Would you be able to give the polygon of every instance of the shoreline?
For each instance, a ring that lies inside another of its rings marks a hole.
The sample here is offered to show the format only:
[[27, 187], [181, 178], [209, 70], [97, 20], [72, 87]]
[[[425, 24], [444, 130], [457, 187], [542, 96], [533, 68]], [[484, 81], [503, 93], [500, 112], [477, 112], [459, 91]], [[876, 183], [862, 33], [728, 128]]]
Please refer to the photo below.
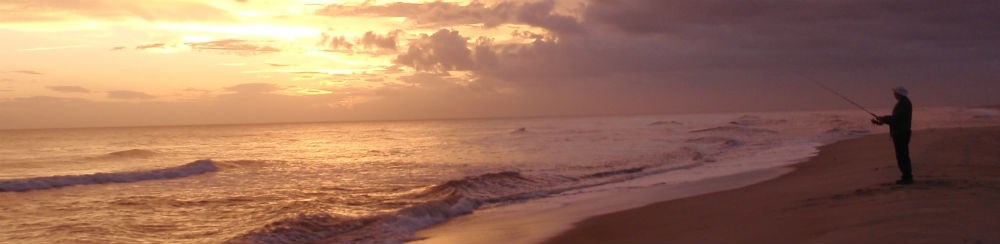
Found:
[[574, 223], [582, 221], [589, 217], [637, 208], [651, 204], [748, 186], [779, 177], [793, 171], [788, 167], [775, 167], [688, 182], [647, 187], [618, 191], [609, 191], [586, 193], [566, 197], [539, 199], [528, 202], [494, 208], [478, 210], [470, 214], [457, 217], [446, 222], [417, 231], [414, 239], [406, 243], [410, 244], [441, 244], [462, 243], [466, 244], [539, 243], [573, 228]]
[[793, 172], [752, 185], [667, 201], [591, 217], [577, 223], [570, 229], [548, 239], [544, 243], [747, 243], [782, 242], [790, 243], [813, 242], [827, 243], [888, 242], [1000, 242], [1000, 201], [1000, 126], [966, 128], [930, 129], [915, 131], [910, 147], [916, 181], [913, 185], [901, 186], [892, 184], [899, 176], [890, 139], [884, 132], [845, 140], [822, 146], [818, 155], [804, 162], [793, 165]]

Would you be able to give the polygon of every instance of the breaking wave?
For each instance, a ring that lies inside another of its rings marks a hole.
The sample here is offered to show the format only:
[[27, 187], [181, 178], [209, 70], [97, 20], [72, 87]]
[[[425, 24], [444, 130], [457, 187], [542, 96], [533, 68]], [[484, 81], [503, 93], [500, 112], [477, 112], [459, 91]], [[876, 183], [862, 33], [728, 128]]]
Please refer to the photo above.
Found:
[[70, 175], [39, 177], [31, 178], [0, 180], [0, 191], [18, 191], [39, 190], [69, 186], [82, 185], [112, 183], [121, 183], [151, 180], [178, 178], [202, 174], [219, 170], [212, 160], [199, 160], [190, 163], [174, 167], [141, 171], [108, 173], [101, 173], [78, 175]]
[[458, 180], [453, 180], [427, 188], [408, 197], [419, 202], [392, 213], [359, 218], [340, 217], [325, 213], [314, 213], [304, 214], [270, 223], [259, 229], [232, 239], [228, 243], [295, 243], [312, 242], [335, 243], [400, 243], [408, 240], [413, 232], [428, 226], [439, 223], [454, 217], [470, 213], [484, 204], [505, 201], [512, 197], [534, 192], [528, 189], [546, 186], [545, 179], [534, 179], [523, 176], [517, 172], [498, 172], [469, 177]]
[[414, 240], [412, 234], [418, 230], [446, 221], [454, 217], [471, 213], [478, 209], [520, 202], [563, 194], [569, 194], [592, 187], [625, 181], [651, 175], [666, 173], [670, 171], [696, 168], [706, 162], [705, 154], [695, 149], [686, 147], [658, 155], [659, 162], [642, 165], [631, 165], [578, 172], [569, 175], [535, 174], [528, 175], [514, 171], [494, 172], [447, 181], [418, 190], [403, 197], [410, 205], [394, 212], [372, 216], [358, 217], [338, 216], [327, 213], [306, 213], [272, 222], [262, 227], [228, 240], [227, 243], [400, 243]]
[[457, 216], [468, 214], [484, 206], [493, 206], [546, 197], [571, 191], [679, 169], [689, 169], [697, 166], [689, 164], [647, 171], [647, 166], [631, 167], [586, 174], [575, 177], [554, 175], [544, 175], [528, 176], [518, 172], [508, 171], [485, 174], [447, 181], [424, 189], [406, 197], [416, 203], [391, 213], [357, 218], [338, 216], [327, 213], [306, 213], [273, 222], [253, 231], [241, 235], [227, 241], [229, 243], [398, 243], [414, 240], [412, 234], [418, 230], [446, 221]]

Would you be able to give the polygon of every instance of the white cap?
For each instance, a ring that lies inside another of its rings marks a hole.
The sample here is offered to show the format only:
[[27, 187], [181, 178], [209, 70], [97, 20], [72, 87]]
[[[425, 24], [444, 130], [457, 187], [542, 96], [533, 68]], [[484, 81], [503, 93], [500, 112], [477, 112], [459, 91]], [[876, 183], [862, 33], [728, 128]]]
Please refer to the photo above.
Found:
[[895, 88], [894, 87], [893, 92], [902, 96], [908, 96], [908, 92], [906, 88], [902, 86], [899, 86]]

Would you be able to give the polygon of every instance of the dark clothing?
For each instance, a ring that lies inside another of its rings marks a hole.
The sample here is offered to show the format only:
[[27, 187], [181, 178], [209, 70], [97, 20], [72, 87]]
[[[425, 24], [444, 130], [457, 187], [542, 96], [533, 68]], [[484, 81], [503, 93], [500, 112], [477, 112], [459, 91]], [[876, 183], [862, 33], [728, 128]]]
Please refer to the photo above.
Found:
[[908, 136], [911, 132], [912, 110], [912, 105], [908, 97], [902, 96], [894, 107], [892, 115], [880, 118], [882, 122], [888, 124], [890, 127], [890, 135], [894, 136], [906, 135]]
[[897, 162], [898, 167], [901, 173], [901, 179], [906, 180], [912, 180], [913, 176], [911, 170], [911, 163], [909, 155], [908, 145], [910, 140], [910, 135], [908, 132], [907, 134], [898, 136], [892, 136]]
[[890, 125], [890, 134], [893, 140], [894, 147], [897, 160], [897, 164], [902, 174], [902, 180], [912, 180], [911, 164], [908, 147], [911, 135], [912, 107], [910, 100], [906, 96], [901, 96], [894, 108], [891, 116], [884, 116], [878, 119], [883, 123]]

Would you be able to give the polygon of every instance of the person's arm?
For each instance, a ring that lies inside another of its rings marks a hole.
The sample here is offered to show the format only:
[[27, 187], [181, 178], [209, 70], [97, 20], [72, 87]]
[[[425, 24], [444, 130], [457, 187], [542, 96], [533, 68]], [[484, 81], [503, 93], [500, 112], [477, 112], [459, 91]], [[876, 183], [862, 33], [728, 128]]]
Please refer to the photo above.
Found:
[[887, 115], [879, 117], [879, 121], [884, 124], [892, 124], [893, 122], [893, 116], [891, 115]]
[[892, 120], [892, 116], [888, 115], [884, 116], [880, 116], [872, 119], [871, 122], [872, 124], [879, 125], [889, 124]]

